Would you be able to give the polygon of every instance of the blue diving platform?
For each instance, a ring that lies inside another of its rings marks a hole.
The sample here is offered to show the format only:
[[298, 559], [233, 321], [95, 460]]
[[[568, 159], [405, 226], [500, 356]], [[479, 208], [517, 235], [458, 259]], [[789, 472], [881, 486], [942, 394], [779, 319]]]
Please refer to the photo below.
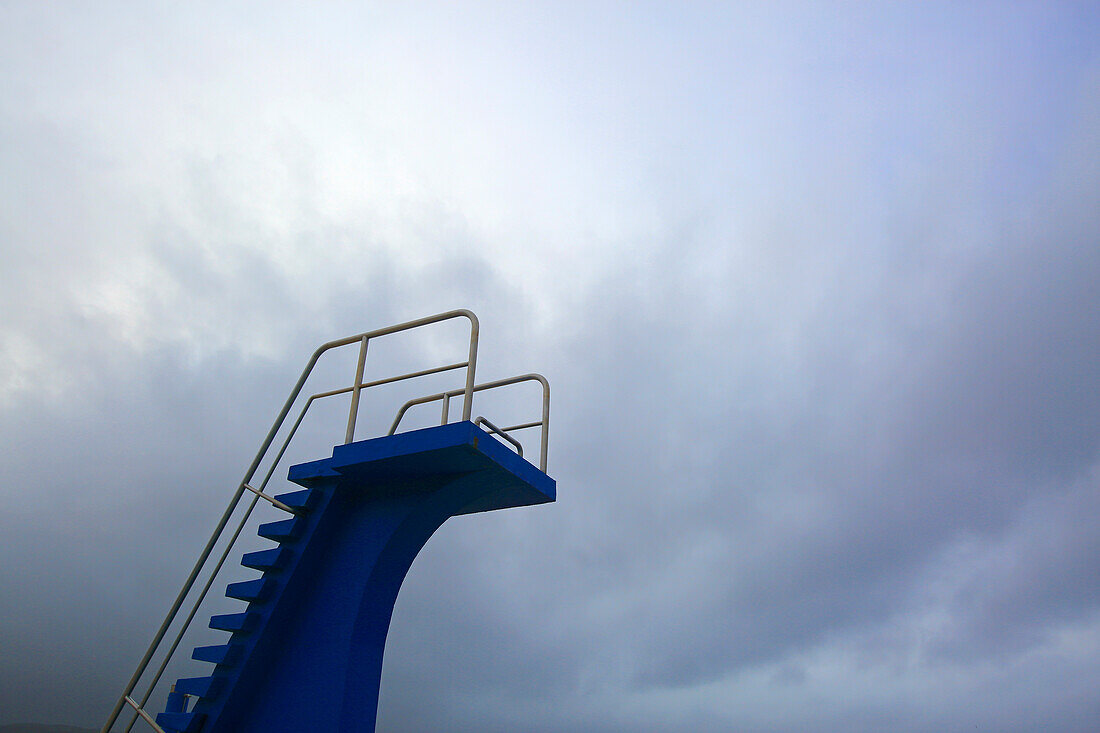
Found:
[[[322, 343], [309, 359], [145, 653], [100, 731], [106, 733], [146, 725], [156, 733], [369, 733], [374, 731], [385, 641], [398, 591], [415, 557], [435, 530], [453, 516], [556, 501], [556, 482], [546, 473], [550, 416], [550, 386], [541, 374], [529, 373], [478, 383], [475, 379], [480, 325], [472, 311], [458, 309]], [[469, 328], [462, 360], [390, 376], [366, 378], [368, 346], [372, 341], [449, 322], [465, 321]], [[463, 386], [411, 399], [400, 406], [386, 435], [355, 440], [361, 395], [366, 389], [464, 371]], [[282, 460], [314, 403], [344, 397], [350, 402], [342, 440], [327, 457], [283, 468]], [[541, 409], [524, 421], [500, 427], [472, 411], [475, 393], [535, 385], [541, 388]], [[239, 563], [256, 575], [220, 586], [216, 581], [261, 499], [283, 514], [251, 529], [269, 545], [244, 553]], [[193, 620], [209, 617], [210, 635], [221, 640], [194, 648], [190, 655], [204, 675], [179, 679], [166, 691], [166, 673]], [[322, 357], [354, 348], [359, 351], [351, 384], [310, 393], [314, 369]], [[439, 407], [439, 426], [401, 432], [406, 413], [426, 406]], [[238, 608], [211, 616], [199, 612], [210, 593], [222, 590]], [[268, 485], [279, 468], [299, 489], [272, 496]], [[538, 430], [537, 465], [525, 458], [520, 436]], [[460, 412], [452, 417], [452, 402], [460, 402]]]
[[288, 478], [305, 489], [275, 498], [300, 508], [297, 516], [260, 526], [259, 534], [278, 543], [271, 548], [246, 554], [242, 564], [263, 571], [256, 579], [228, 585], [227, 595], [249, 602], [240, 613], [212, 617], [211, 626], [231, 633], [224, 646], [197, 648], [195, 658], [216, 662], [210, 676], [178, 680], [174, 690], [199, 697], [190, 711], [165, 711], [156, 717], [164, 731], [195, 733], [270, 733], [280, 731], [374, 731], [385, 641], [398, 590], [413, 560], [433, 532], [451, 516], [552, 502], [556, 497], [556, 482], [485, 430], [469, 421], [460, 422], [337, 446], [330, 457], [290, 467]]

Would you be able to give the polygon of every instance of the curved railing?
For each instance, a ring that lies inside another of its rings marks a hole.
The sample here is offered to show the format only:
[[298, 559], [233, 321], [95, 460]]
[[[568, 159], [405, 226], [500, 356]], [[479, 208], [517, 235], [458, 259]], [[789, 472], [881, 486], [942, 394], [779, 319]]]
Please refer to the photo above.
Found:
[[[463, 395], [462, 420], [470, 420], [473, 393], [487, 387], [483, 385], [474, 386], [479, 329], [478, 318], [469, 310], [459, 309], [328, 342], [319, 347], [310, 358], [240, 483], [221, 518], [121, 696], [100, 733], [109, 733], [126, 705], [135, 711], [125, 730], [129, 732], [140, 716], [156, 730], [161, 730], [144, 709], [234, 545], [257, 503], [261, 497], [283, 511], [295, 511], [263, 492], [315, 400], [351, 392], [351, 403], [344, 442], [351, 442], [354, 437], [360, 394], [363, 389], [408, 379], [465, 368], [466, 378], [464, 388], [446, 393], [448, 401], [459, 394]], [[369, 341], [373, 339], [457, 318], [467, 318], [470, 323], [469, 351], [466, 361], [364, 383], [362, 380]], [[309, 396], [257, 488], [250, 483], [269, 452], [274, 441], [318, 361], [326, 352], [356, 343], [360, 345], [355, 377], [351, 386]], [[217, 560], [140, 701], [131, 697], [178, 616], [246, 491], [254, 495], [221, 555]], [[542, 456], [545, 461], [545, 437]]]
[[[483, 417], [479, 417], [477, 421], [486, 424], [493, 433], [497, 433], [514, 445], [518, 442], [510, 436], [510, 432], [541, 426], [539, 468], [546, 473], [549, 423], [550, 389], [547, 379], [540, 374], [530, 373], [475, 385], [471, 392], [477, 392], [535, 380], [542, 385], [542, 408], [540, 420], [522, 423], [502, 428], [498, 428], [490, 423]], [[438, 401], [442, 401], [442, 414], [441, 425], [448, 422], [449, 404], [452, 398], [464, 393], [463, 390], [451, 390], [410, 400], [400, 408], [387, 435], [394, 435], [407, 411], [414, 406]], [[518, 452], [522, 457], [522, 447], [518, 446]], [[464, 412], [464, 420], [469, 419]]]

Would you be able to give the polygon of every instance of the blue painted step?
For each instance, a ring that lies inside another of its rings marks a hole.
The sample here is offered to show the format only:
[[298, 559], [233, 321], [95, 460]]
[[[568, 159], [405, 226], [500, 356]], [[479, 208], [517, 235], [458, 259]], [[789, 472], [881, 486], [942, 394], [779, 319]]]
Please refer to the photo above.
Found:
[[176, 693], [183, 693], [194, 696], [207, 698], [215, 696], [221, 689], [223, 678], [219, 678], [211, 676], [187, 678], [177, 680], [175, 687]]
[[274, 497], [281, 502], [292, 508], [305, 511], [311, 509], [318, 499], [320, 493], [311, 489], [302, 489], [278, 495]]
[[258, 534], [262, 537], [281, 542], [291, 540], [298, 536], [305, 523], [300, 517], [293, 517], [292, 518], [263, 524], [258, 528]]
[[222, 665], [234, 665], [239, 661], [242, 650], [241, 646], [237, 644], [224, 644], [222, 645], [202, 646], [196, 647], [192, 653], [192, 658], [198, 661], [204, 661]]
[[275, 570], [283, 567], [288, 562], [291, 552], [285, 547], [281, 546], [275, 548], [246, 553], [242, 558], [241, 564], [246, 567], [263, 571]]
[[260, 601], [267, 597], [273, 590], [275, 582], [272, 578], [266, 577], [262, 577], [254, 580], [232, 583], [227, 586], [226, 595], [228, 597], [251, 602]]
[[156, 718], [158, 724], [167, 731], [171, 731], [174, 733], [197, 733], [201, 728], [206, 715], [193, 713], [159, 713]]
[[250, 631], [259, 621], [259, 613], [248, 611], [243, 613], [225, 614], [212, 616], [209, 624], [209, 628], [237, 633]]
[[167, 697], [165, 713], [182, 713], [187, 712], [188, 702], [188, 695], [181, 691], [177, 691], [174, 684]]

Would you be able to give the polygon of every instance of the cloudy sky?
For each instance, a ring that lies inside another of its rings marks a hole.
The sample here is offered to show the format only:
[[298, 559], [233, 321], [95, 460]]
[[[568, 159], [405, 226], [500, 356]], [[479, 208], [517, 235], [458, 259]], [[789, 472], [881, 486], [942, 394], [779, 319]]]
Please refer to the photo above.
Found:
[[[549, 472], [558, 480], [558, 504], [452, 519], [427, 544], [404, 585], [390, 633], [379, 714], [380, 731], [1095, 731], [1100, 712], [1100, 11], [1094, 3], [496, 3], [7, 3], [0, 10], [0, 721], [101, 725], [312, 349], [333, 338], [452, 308], [471, 307], [482, 319], [481, 379], [540, 370], [554, 386]], [[433, 362], [462, 339], [449, 331], [381, 353], [379, 365]], [[391, 419], [392, 404], [365, 400], [364, 431]], [[313, 432], [320, 446], [342, 441], [342, 417]]]

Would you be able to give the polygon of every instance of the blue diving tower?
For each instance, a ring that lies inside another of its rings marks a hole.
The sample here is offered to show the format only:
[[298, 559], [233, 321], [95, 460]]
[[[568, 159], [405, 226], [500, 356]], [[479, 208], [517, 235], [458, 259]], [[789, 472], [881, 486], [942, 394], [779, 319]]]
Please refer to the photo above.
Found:
[[[528, 374], [482, 383], [475, 382], [479, 322], [471, 311], [457, 310], [329, 342], [313, 354], [149, 647], [100, 732], [129, 731], [136, 725], [164, 733], [374, 732], [386, 636], [399, 589], [415, 557], [433, 533], [452, 516], [555, 501], [557, 484], [546, 473], [550, 386], [542, 375]], [[370, 381], [363, 380], [370, 341], [454, 319], [469, 320], [469, 349], [463, 361]], [[286, 477], [298, 488], [284, 493], [271, 493], [269, 485], [311, 407], [320, 399], [349, 395], [351, 404], [344, 440], [326, 457], [290, 466]], [[267, 546], [242, 553], [240, 563], [256, 577], [226, 584], [225, 595], [239, 606], [234, 612], [211, 615], [208, 626], [222, 638], [191, 650], [192, 662], [179, 661], [176, 654], [260, 502], [270, 504], [282, 517], [254, 527]], [[464, 386], [410, 400], [400, 407], [387, 434], [357, 441], [354, 437], [361, 392], [365, 389], [454, 370], [465, 371]], [[482, 416], [471, 419], [474, 394], [527, 383], [541, 386], [541, 410], [535, 419], [500, 428]], [[318, 360], [335, 349], [359, 345], [355, 376], [351, 385], [302, 397]], [[412, 407], [440, 403], [440, 425], [400, 432], [402, 420]], [[516, 433], [538, 428], [538, 466], [528, 461]], [[166, 671], [188, 665], [204, 674], [179, 678], [166, 690]], [[450, 420], [451, 401], [461, 398], [461, 419]], [[302, 405], [294, 421], [287, 420], [296, 405]]]

